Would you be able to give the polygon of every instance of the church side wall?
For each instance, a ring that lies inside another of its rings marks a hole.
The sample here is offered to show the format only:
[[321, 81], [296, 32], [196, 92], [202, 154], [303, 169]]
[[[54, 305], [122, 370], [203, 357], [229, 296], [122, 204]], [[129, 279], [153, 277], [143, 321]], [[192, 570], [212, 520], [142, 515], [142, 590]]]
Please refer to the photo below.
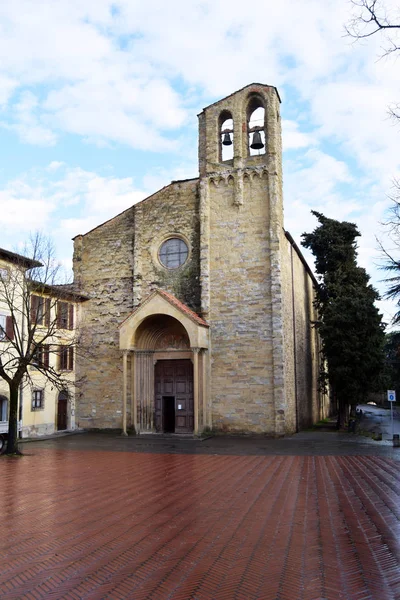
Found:
[[313, 281], [295, 249], [286, 238], [284, 249], [284, 280], [285, 346], [285, 381], [287, 405], [286, 427], [288, 432], [292, 432], [306, 428], [326, 415], [326, 409], [323, 396], [319, 393], [318, 386], [319, 364], [319, 341], [317, 332], [311, 323], [317, 320], [316, 311], [313, 303], [315, 292]]
[[292, 247], [286, 238], [282, 229], [281, 239], [282, 257], [282, 308], [284, 343], [284, 348], [285, 366], [284, 370], [285, 390], [285, 429], [286, 433], [294, 433], [297, 428], [296, 385], [295, 345], [294, 324], [294, 314], [293, 310], [294, 304], [292, 274]]
[[269, 226], [268, 175], [264, 173], [243, 176], [243, 205], [237, 206], [234, 201], [235, 182], [232, 176], [210, 183], [210, 326], [212, 351], [211, 374], [212, 420], [214, 429], [222, 431], [248, 431], [275, 434], [272, 342], [269, 243], [267, 234]]
[[120, 428], [122, 424], [122, 361], [119, 346], [119, 335], [118, 326], [132, 310], [132, 278], [134, 210], [130, 209], [84, 236], [75, 239], [74, 258], [74, 270], [75, 282], [79, 285], [81, 292], [91, 297], [84, 305], [82, 312], [81, 332], [82, 340], [76, 362], [77, 406], [76, 425], [81, 428]]

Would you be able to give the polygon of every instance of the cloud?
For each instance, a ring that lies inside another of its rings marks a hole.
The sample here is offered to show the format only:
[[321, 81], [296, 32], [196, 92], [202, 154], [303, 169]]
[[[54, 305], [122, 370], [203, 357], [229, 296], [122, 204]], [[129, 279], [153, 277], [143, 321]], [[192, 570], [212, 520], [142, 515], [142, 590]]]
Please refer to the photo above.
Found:
[[[0, 125], [26, 145], [40, 147], [38, 153], [56, 147], [58, 160], [49, 159], [48, 169], [34, 175], [28, 172], [4, 184], [0, 191], [8, 227], [17, 232], [15, 207], [19, 206], [28, 220], [19, 226], [21, 231], [41, 220], [61, 236], [85, 231], [173, 179], [175, 174], [165, 167], [164, 159], [172, 156], [180, 165], [177, 177], [195, 176], [195, 142], [186, 143], [194, 130], [195, 114], [206, 105], [251, 82], [258, 81], [277, 86], [282, 97], [283, 139], [286, 154], [284, 168], [286, 225], [295, 236], [313, 226], [310, 209], [317, 209], [332, 217], [357, 221], [361, 229], [360, 258], [366, 265], [373, 261], [374, 239], [392, 177], [400, 175], [399, 130], [387, 117], [387, 105], [399, 100], [400, 74], [393, 57], [377, 61], [383, 41], [378, 35], [361, 44], [343, 36], [345, 23], [350, 19], [348, 0], [283, 0], [274, 3], [255, 0], [249, 9], [239, 0], [194, 0], [189, 11], [183, 1], [139, 0], [41, 0], [33, 5], [30, 0], [0, 2]], [[104, 175], [94, 156], [111, 152], [138, 148], [144, 155], [137, 165], [126, 160], [117, 175]], [[66, 149], [72, 137], [77, 148], [83, 141], [78, 158], [71, 158]], [[146, 167], [146, 152], [158, 152], [157, 161]], [[397, 0], [385, 0], [390, 10], [396, 8]], [[31, 167], [38, 166], [34, 155]]]
[[23, 142], [30, 144], [42, 146], [50, 146], [56, 144], [56, 137], [54, 133], [40, 122], [40, 118], [37, 113], [39, 104], [36, 96], [29, 91], [25, 91], [21, 95], [18, 102], [13, 106], [13, 115], [12, 120], [8, 123], [4, 122], [0, 122], [0, 126], [6, 129], [13, 130], [17, 132]]
[[316, 140], [314, 136], [309, 133], [299, 131], [300, 124], [295, 121], [286, 119], [282, 119], [282, 129], [283, 147], [284, 151], [295, 149], [304, 148], [308, 147], [315, 144]]

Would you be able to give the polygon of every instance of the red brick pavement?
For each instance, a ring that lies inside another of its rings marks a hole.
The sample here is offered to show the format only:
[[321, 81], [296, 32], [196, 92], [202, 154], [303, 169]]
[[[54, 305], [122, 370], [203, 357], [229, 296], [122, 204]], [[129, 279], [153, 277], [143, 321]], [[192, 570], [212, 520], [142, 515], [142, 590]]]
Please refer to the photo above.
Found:
[[400, 598], [400, 508], [399, 504], [400, 478], [397, 462], [378, 457], [292, 456], [226, 456], [113, 453], [104, 451], [36, 450], [34, 456], [0, 459], [0, 598], [10, 600], [69, 599], [135, 599], [337, 600], [387, 600]]

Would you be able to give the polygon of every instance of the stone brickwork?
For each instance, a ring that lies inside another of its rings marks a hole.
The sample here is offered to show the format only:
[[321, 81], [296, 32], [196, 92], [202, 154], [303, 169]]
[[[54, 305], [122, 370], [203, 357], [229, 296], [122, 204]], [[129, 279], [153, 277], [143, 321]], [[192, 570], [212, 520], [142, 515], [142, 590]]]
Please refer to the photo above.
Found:
[[289, 234], [282, 233], [282, 251], [284, 256], [282, 272], [284, 323], [285, 371], [285, 386], [287, 409], [286, 428], [288, 432], [304, 429], [320, 419], [326, 417], [329, 411], [328, 398], [319, 392], [318, 380], [320, 359], [318, 334], [313, 324], [317, 319], [316, 310], [313, 303], [315, 298], [315, 282], [299, 250]]
[[[120, 428], [122, 421], [122, 361], [119, 346], [119, 326], [135, 307], [155, 289], [160, 288], [173, 294], [194, 310], [200, 310], [199, 263], [199, 221], [197, 211], [197, 180], [190, 180], [171, 184], [149, 198], [86, 234], [75, 238], [74, 265], [75, 280], [81, 291], [90, 297], [84, 308], [81, 351], [77, 365], [78, 400], [77, 405], [77, 426], [85, 428]], [[162, 241], [176, 234], [182, 236], [188, 243], [190, 253], [187, 262], [182, 269], [175, 271], [165, 269], [158, 260], [157, 252]]]
[[[276, 88], [254, 84], [208, 107], [200, 116], [199, 152], [201, 189], [201, 272], [203, 313], [210, 323], [212, 350], [211, 373], [211, 388], [213, 428], [225, 431], [250, 431], [277, 435], [285, 433], [284, 355], [282, 321], [280, 232], [283, 224], [282, 193], [281, 140], [278, 94]], [[265, 154], [250, 157], [248, 145], [249, 106], [255, 98], [265, 109], [264, 127], [266, 143]], [[229, 115], [233, 118], [234, 159], [221, 163], [220, 137], [219, 124]]]

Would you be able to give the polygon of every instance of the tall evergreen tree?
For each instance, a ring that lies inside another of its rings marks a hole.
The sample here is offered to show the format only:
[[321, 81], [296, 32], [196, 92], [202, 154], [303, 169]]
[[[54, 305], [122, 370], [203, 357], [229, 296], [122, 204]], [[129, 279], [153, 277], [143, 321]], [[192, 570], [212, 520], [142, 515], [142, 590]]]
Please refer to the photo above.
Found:
[[357, 248], [356, 239], [360, 234], [355, 224], [330, 219], [318, 212], [311, 211], [321, 224], [311, 233], [303, 233], [302, 245], [314, 253], [316, 269], [320, 282], [316, 300], [319, 316], [318, 326], [322, 342], [322, 350], [328, 370], [321, 375], [328, 380], [339, 407], [339, 426], [343, 426], [347, 418], [349, 405], [354, 405], [364, 400], [368, 392], [379, 389], [383, 367], [384, 326], [377, 308], [374, 303], [380, 297], [369, 281], [369, 277], [364, 269], [357, 265]]

